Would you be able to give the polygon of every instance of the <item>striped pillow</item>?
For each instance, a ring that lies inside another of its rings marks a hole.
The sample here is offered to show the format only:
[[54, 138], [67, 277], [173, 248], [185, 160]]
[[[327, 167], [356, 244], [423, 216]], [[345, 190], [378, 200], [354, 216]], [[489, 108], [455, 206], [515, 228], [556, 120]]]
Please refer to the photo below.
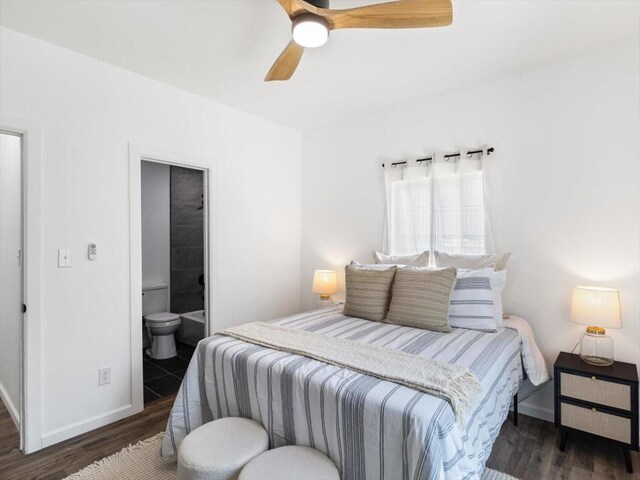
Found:
[[396, 274], [390, 308], [386, 321], [390, 323], [443, 332], [451, 332], [448, 322], [448, 317], [450, 298], [456, 279], [456, 268], [450, 268], [438, 270], [419, 268], [406, 268], [398, 270]]
[[343, 315], [378, 321], [383, 320], [386, 316], [391, 298], [391, 288], [397, 268], [395, 265], [387, 268], [377, 268], [373, 269], [355, 265], [346, 265], [345, 270], [346, 298]]
[[449, 325], [456, 328], [463, 328], [491, 332], [497, 331], [497, 327], [494, 309], [494, 295], [491, 285], [491, 280], [494, 273], [493, 266], [477, 270], [458, 270], [456, 283], [450, 298]]

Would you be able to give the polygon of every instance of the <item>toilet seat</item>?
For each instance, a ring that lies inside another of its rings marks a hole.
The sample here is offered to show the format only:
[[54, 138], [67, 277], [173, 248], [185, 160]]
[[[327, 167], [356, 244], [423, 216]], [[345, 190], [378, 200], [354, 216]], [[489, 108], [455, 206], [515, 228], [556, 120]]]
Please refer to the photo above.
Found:
[[170, 321], [179, 319], [180, 315], [168, 312], [163, 312], [159, 313], [155, 313], [146, 315], [145, 319], [152, 322], [165, 321]]
[[180, 323], [180, 315], [168, 312], [164, 312], [160, 313], [156, 313], [147, 315], [144, 317], [146, 322], [153, 325], [172, 326]]

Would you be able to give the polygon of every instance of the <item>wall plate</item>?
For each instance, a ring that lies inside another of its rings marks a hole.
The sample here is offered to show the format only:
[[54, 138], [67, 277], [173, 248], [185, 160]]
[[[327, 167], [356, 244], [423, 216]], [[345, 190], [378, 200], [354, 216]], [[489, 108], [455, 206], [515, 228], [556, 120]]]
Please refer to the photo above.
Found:
[[58, 267], [61, 268], [67, 268], [72, 267], [72, 258], [71, 251], [69, 250], [63, 249], [59, 249], [58, 252]]

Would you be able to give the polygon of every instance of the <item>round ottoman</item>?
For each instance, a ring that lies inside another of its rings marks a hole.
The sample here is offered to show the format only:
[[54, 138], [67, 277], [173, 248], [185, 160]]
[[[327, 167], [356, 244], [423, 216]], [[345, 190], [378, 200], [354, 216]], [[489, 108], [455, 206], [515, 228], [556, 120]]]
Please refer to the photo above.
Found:
[[250, 460], [268, 449], [268, 437], [266, 432], [260, 424], [252, 420], [241, 418], [230, 417], [213, 421], [199, 427], [186, 436], [178, 448], [178, 479], [183, 480], [236, 480], [241, 469]]
[[332, 460], [319, 451], [308, 447], [298, 446], [286, 446], [267, 451], [248, 462], [241, 472], [237, 480], [340, 480], [339, 472]]

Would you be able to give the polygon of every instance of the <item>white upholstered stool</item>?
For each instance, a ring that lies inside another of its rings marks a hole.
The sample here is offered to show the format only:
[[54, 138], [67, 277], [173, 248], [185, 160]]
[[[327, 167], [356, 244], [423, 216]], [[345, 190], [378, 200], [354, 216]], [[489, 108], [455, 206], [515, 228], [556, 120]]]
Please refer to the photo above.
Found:
[[260, 424], [252, 420], [241, 418], [229, 417], [210, 422], [196, 429], [186, 436], [180, 445], [178, 451], [178, 479], [183, 480], [236, 480], [241, 469], [249, 460], [268, 450], [268, 435]]
[[248, 462], [241, 472], [238, 480], [340, 480], [339, 472], [332, 460], [319, 451], [308, 447], [298, 446], [286, 446], [267, 451]]

